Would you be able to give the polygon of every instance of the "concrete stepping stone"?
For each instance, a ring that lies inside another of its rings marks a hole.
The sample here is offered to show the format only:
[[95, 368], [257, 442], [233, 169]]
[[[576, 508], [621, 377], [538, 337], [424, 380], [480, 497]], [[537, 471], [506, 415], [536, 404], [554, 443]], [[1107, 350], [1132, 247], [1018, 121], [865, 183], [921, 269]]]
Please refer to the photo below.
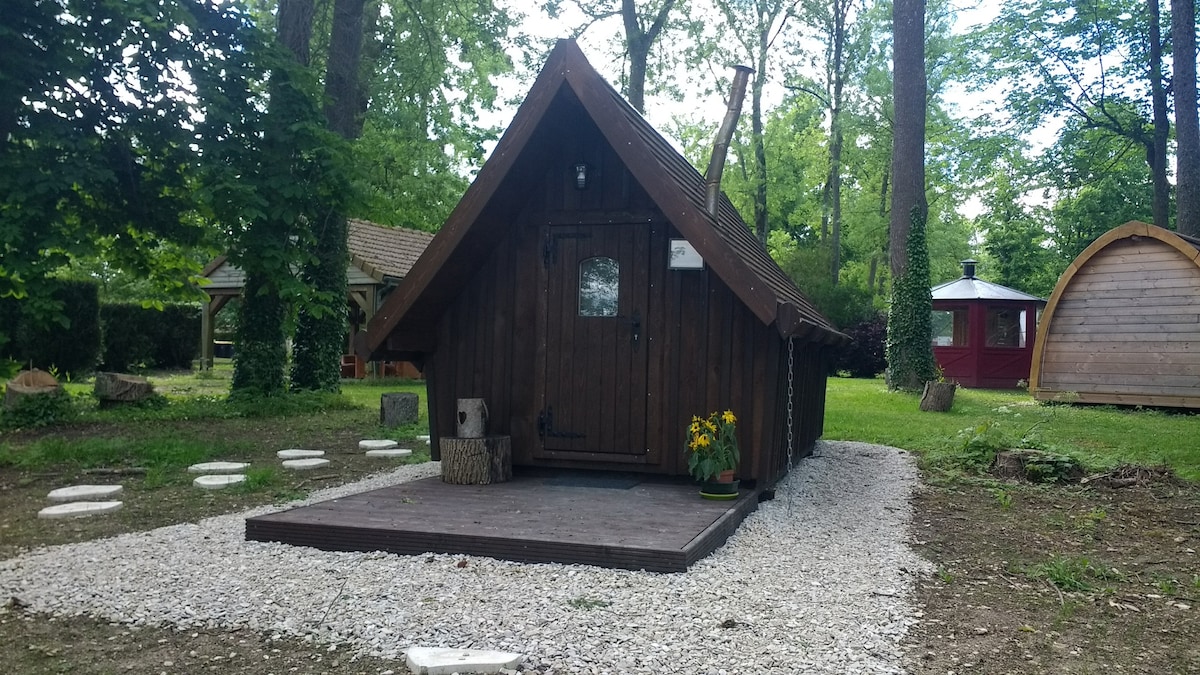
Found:
[[123, 490], [123, 485], [76, 485], [55, 489], [48, 493], [47, 497], [50, 501], [59, 502], [85, 501], [115, 496]]
[[122, 501], [78, 501], [47, 507], [39, 511], [38, 517], [42, 519], [57, 519], [76, 518], [113, 512], [119, 510], [124, 506]]
[[213, 490], [225, 488], [229, 486], [244, 482], [247, 477], [243, 474], [223, 474], [221, 475], [206, 475], [197, 477], [192, 483], [196, 487]]
[[250, 466], [248, 463], [220, 461], [195, 464], [188, 467], [188, 472], [192, 473], [215, 474], [231, 474], [240, 473]]
[[456, 672], [462, 675], [498, 673], [503, 669], [515, 669], [524, 658], [523, 654], [483, 650], [417, 647], [410, 647], [407, 651], [407, 665], [414, 675], [449, 675]]
[[428, 435], [419, 435], [415, 438], [419, 441], [426, 442], [426, 443], [430, 442], [432, 436]]
[[309, 470], [325, 466], [330, 464], [330, 460], [321, 458], [307, 458], [305, 459], [297, 459], [285, 460], [281, 463], [284, 468], [296, 470]]
[[325, 455], [325, 451], [317, 450], [295, 449], [285, 449], [277, 452], [277, 457], [283, 460], [287, 460], [309, 458], [320, 457]]
[[398, 442], [394, 440], [384, 440], [361, 440], [359, 443], [359, 450], [377, 450], [397, 448]]
[[392, 448], [388, 449], [369, 450], [364, 454], [369, 457], [392, 458], [412, 455], [412, 449]]

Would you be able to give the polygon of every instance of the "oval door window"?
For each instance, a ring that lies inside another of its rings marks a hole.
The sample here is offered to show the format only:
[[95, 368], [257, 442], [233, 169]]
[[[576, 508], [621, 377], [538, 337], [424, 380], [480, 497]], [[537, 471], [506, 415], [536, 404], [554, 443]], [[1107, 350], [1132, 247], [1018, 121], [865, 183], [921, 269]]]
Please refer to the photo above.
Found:
[[617, 316], [619, 301], [619, 284], [620, 270], [618, 260], [606, 257], [596, 257], [583, 260], [580, 264], [579, 291], [579, 315], [586, 317], [606, 317]]

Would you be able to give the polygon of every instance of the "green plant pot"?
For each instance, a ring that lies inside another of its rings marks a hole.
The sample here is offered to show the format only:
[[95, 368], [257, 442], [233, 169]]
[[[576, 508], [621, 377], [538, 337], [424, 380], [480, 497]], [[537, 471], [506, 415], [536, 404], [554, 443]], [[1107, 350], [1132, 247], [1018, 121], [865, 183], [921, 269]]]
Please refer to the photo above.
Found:
[[735, 480], [731, 482], [710, 482], [706, 481], [701, 483], [700, 494], [703, 498], [718, 500], [732, 500], [737, 498], [739, 493], [739, 481]]

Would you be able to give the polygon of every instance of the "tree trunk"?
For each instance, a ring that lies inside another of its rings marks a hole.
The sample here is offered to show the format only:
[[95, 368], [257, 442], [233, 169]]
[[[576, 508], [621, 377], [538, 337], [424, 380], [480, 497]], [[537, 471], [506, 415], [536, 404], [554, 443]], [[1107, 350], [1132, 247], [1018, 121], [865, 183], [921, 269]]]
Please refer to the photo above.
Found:
[[927, 217], [928, 207], [925, 195], [924, 154], [926, 103], [926, 80], [924, 58], [924, 0], [895, 0], [893, 6], [894, 64], [893, 68], [894, 114], [893, 151], [891, 175], [892, 183], [892, 206], [890, 214], [889, 237], [891, 275], [893, 284], [906, 273], [907, 266], [906, 246], [913, 207], [923, 219]]
[[442, 478], [443, 482], [454, 484], [487, 484], [510, 481], [512, 477], [511, 436], [490, 436], [483, 438], [471, 438], [443, 437], [439, 439]]
[[667, 0], [656, 15], [648, 28], [643, 31], [634, 0], [621, 0], [621, 11], [626, 37], [626, 44], [630, 61], [630, 68], [626, 91], [626, 97], [630, 104], [640, 113], [645, 113], [644, 102], [648, 58], [650, 50], [663, 29], [669, 14], [676, 0]]
[[6, 383], [4, 402], [4, 408], [14, 408], [23, 398], [42, 395], [58, 395], [63, 391], [61, 386], [53, 376], [38, 369], [33, 369], [20, 372], [17, 376]]
[[385, 393], [381, 395], [380, 424], [385, 427], [396, 427], [414, 423], [418, 420], [419, 412], [419, 398], [417, 394], [407, 393]]
[[94, 393], [103, 408], [108, 403], [133, 403], [149, 397], [154, 393], [152, 384], [144, 377], [118, 373], [100, 372], [95, 375]]
[[758, 239], [765, 244], [767, 240], [768, 230], [767, 197], [767, 172], [764, 137], [762, 102], [763, 89], [765, 84], [768, 55], [769, 24], [760, 31], [760, 50], [757, 61], [758, 68], [752, 88], [752, 109], [751, 113], [752, 143], [754, 154], [754, 180], [755, 188], [753, 205], [754, 227]]
[[1149, 74], [1152, 96], [1153, 124], [1153, 139], [1147, 154], [1152, 176], [1153, 191], [1152, 210], [1154, 224], [1164, 228], [1169, 227], [1169, 200], [1170, 188], [1167, 176], [1167, 148], [1169, 132], [1166, 97], [1162, 73], [1162, 49], [1159, 0], [1147, 0], [1150, 28], [1149, 43]]
[[[346, 311], [348, 251], [347, 247], [348, 225], [341, 196], [348, 193], [351, 187], [345, 175], [330, 178], [339, 183], [338, 194], [330, 199], [325, 216], [316, 228], [316, 260], [306, 264], [303, 274], [305, 282], [318, 298], [302, 305], [298, 316], [292, 385], [293, 389], [337, 391], [340, 385], [340, 358], [346, 347], [343, 343], [347, 329]], [[335, 0], [325, 83], [325, 116], [328, 127], [348, 142], [361, 133], [363, 122], [361, 69], [365, 0]]]
[[930, 382], [925, 383], [924, 390], [918, 407], [922, 411], [946, 412], [951, 409], [957, 384], [950, 382]]
[[841, 176], [841, 159], [844, 141], [841, 117], [844, 86], [846, 78], [845, 59], [846, 25], [847, 2], [843, 0], [834, 0], [832, 5], [833, 21], [833, 49], [831, 107], [831, 128], [830, 173], [832, 208], [831, 269], [831, 280], [834, 285], [838, 284], [840, 275], [841, 253], [840, 249], [842, 217], [841, 196], [842, 181]]
[[1176, 210], [1176, 227], [1179, 233], [1192, 236], [1200, 236], [1200, 121], [1197, 116], [1197, 95], [1195, 6], [1191, 0], [1172, 0], [1172, 31], [1174, 74], [1173, 80], [1176, 120], [1177, 158]]

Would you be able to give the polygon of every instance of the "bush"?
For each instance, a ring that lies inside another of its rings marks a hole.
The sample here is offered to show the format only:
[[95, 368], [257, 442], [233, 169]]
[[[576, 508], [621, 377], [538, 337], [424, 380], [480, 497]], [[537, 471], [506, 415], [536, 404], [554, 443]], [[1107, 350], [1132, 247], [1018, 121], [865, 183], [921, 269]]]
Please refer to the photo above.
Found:
[[835, 371], [848, 373], [851, 377], [862, 378], [873, 378], [886, 370], [886, 336], [887, 318], [882, 312], [876, 315], [846, 328], [843, 332], [850, 337], [853, 341], [839, 352], [834, 363]]
[[137, 303], [110, 303], [101, 306], [101, 317], [104, 328], [104, 352], [102, 362], [105, 370], [127, 372], [149, 368], [178, 369], [190, 368], [193, 360], [198, 356], [201, 325], [200, 308], [193, 305], [171, 304], [159, 309], [144, 307]]
[[0, 303], [0, 318], [3, 322], [6, 341], [0, 338], [0, 357], [10, 358], [25, 367], [32, 366], [45, 370], [72, 375], [80, 375], [94, 371], [99, 359], [101, 344], [101, 332], [99, 312], [98, 286], [92, 281], [48, 280], [41, 294], [28, 296], [20, 300], [7, 299]]
[[69, 394], [60, 390], [54, 393], [30, 395], [22, 397], [13, 406], [0, 409], [0, 429], [19, 429], [52, 426], [73, 420], [78, 412]]

